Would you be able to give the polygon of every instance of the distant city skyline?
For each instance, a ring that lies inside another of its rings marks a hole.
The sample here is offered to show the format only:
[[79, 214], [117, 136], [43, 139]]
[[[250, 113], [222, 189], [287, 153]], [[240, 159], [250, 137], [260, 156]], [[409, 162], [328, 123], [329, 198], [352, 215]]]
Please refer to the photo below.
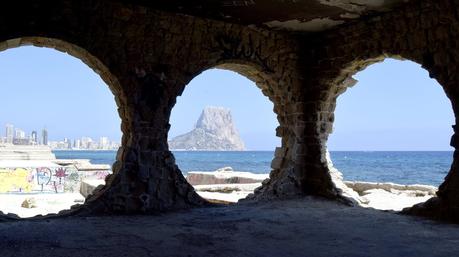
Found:
[[21, 128], [16, 127], [11, 123], [5, 123], [5, 132], [4, 136], [0, 136], [0, 143], [4, 143], [20, 145], [48, 145], [48, 133], [46, 128], [42, 128], [41, 137], [39, 137], [37, 131], [33, 130], [32, 132], [28, 133]]
[[36, 129], [29, 133], [20, 128], [15, 127], [14, 124], [8, 123], [5, 126], [5, 135], [0, 137], [0, 143], [4, 143], [16, 145], [44, 145], [49, 146], [53, 149], [79, 149], [102, 150], [115, 150], [119, 148], [120, 144], [118, 141], [113, 141], [105, 136], [100, 137], [98, 142], [90, 137], [84, 136], [76, 138], [70, 138], [66, 137], [61, 140], [48, 140], [48, 130], [45, 128], [42, 129], [41, 137], [39, 137]]
[[48, 145], [49, 145], [51, 149], [56, 150], [116, 150], [120, 147], [120, 143], [115, 141], [110, 140], [108, 137], [100, 137], [98, 141], [94, 140], [90, 137], [83, 136], [83, 137], [77, 139], [73, 139], [65, 138], [59, 141], [50, 141]]

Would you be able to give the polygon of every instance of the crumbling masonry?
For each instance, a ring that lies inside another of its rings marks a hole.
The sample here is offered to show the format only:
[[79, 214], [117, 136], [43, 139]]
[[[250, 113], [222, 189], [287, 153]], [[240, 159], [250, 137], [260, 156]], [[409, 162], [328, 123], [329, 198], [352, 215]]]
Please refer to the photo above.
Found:
[[[408, 59], [420, 64], [440, 83], [451, 102], [455, 113], [459, 111], [459, 0], [413, 0], [381, 10], [366, 11], [353, 9], [343, 0], [341, 5], [320, 7], [319, 1], [266, 1], [273, 6], [302, 4], [316, 6], [317, 16], [305, 13], [314, 22], [305, 24], [306, 30], [271, 25], [283, 22], [269, 22], [270, 16], [262, 13], [250, 20], [240, 12], [231, 13], [233, 18], [226, 20], [214, 14], [221, 8], [222, 13], [228, 8], [257, 8], [254, 1], [216, 1], [222, 4], [214, 6], [201, 0], [201, 9], [180, 1], [161, 2], [154, 4], [147, 1], [97, 1], [93, 0], [33, 1], [18, 0], [5, 4], [0, 10], [0, 50], [29, 45], [54, 48], [79, 58], [101, 76], [114, 94], [122, 124], [122, 146], [118, 152], [113, 175], [108, 177], [106, 185], [87, 199], [85, 205], [70, 212], [76, 215], [154, 213], [199, 206], [206, 204], [185, 180], [168, 148], [169, 116], [177, 98], [192, 79], [205, 70], [216, 67], [237, 72], [254, 81], [266, 96], [273, 102], [280, 126], [275, 133], [282, 138], [282, 146], [276, 149], [269, 182], [264, 183], [251, 198], [255, 200], [281, 199], [313, 195], [345, 201], [331, 177], [325, 156], [327, 139], [332, 130], [336, 98], [354, 83], [351, 76], [371, 64], [387, 57]], [[410, 209], [406, 213], [459, 222], [459, 154], [456, 150], [450, 172], [441, 186], [437, 197]], [[450, 142], [453, 147], [459, 147], [459, 137], [454, 134]], [[318, 21], [327, 21], [326, 26], [312, 27]], [[184, 5], [179, 11], [171, 2]], [[203, 3], [211, 5], [208, 11]], [[294, 16], [293, 8], [288, 10]]]

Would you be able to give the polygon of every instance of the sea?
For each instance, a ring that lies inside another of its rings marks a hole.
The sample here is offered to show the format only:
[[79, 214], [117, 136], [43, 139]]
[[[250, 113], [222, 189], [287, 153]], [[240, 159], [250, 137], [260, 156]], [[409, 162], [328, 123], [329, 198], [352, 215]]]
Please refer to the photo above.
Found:
[[[342, 173], [345, 180], [351, 180], [381, 182], [391, 182], [403, 184], [423, 184], [439, 186], [449, 171], [453, 156], [453, 151], [331, 151], [330, 155], [334, 166]], [[271, 161], [274, 155], [273, 151], [239, 151], [235, 152], [205, 151], [177, 151], [173, 153], [179, 167], [185, 175], [190, 171], [213, 171], [220, 168], [229, 166], [238, 171], [246, 171], [256, 173], [269, 173]], [[111, 164], [115, 161], [116, 151], [60, 151], [53, 151], [58, 159], [88, 159], [95, 164]]]

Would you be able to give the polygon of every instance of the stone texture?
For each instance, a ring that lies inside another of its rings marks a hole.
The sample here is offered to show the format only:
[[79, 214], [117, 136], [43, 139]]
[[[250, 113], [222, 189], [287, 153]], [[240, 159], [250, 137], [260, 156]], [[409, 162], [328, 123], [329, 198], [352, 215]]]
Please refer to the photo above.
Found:
[[[288, 67], [290, 60], [296, 59], [295, 40], [276, 33], [193, 17], [161, 12], [141, 6], [127, 5], [110, 1], [57, 1], [46, 5], [39, 1], [13, 2], [0, 11], [0, 34], [0, 49], [4, 50], [23, 45], [31, 45], [54, 48], [68, 53], [82, 60], [103, 78], [114, 94], [122, 122], [121, 127], [123, 133], [122, 144], [113, 167], [114, 174], [106, 178], [106, 186], [87, 199], [85, 205], [77, 210], [77, 214], [138, 213], [154, 213], [162, 211], [186, 208], [206, 204], [186, 181], [176, 164], [173, 155], [168, 149], [167, 139], [169, 115], [178, 95], [184, 90], [185, 85], [197, 75], [208, 68], [217, 67], [234, 70], [254, 80], [272, 101], [286, 101], [293, 89], [283, 92], [280, 88], [295, 79]], [[292, 122], [279, 105], [276, 110], [282, 123]], [[286, 126], [283, 133], [287, 139], [289, 133]], [[287, 159], [284, 165], [290, 165]]]
[[[395, 11], [376, 17], [369, 17], [361, 21], [338, 28], [327, 33], [323, 33], [314, 38], [308, 37], [303, 38], [303, 45], [308, 47], [310, 56], [309, 60], [305, 66], [310, 77], [305, 96], [310, 102], [307, 108], [310, 118], [306, 129], [317, 134], [313, 139], [308, 139], [307, 145], [314, 148], [313, 153], [321, 152], [321, 156], [326, 157], [326, 141], [332, 129], [333, 117], [337, 97], [355, 83], [350, 76], [370, 65], [388, 57], [400, 59], [407, 59], [418, 63], [429, 72], [430, 76], [435, 79], [441, 84], [455, 111], [457, 110], [457, 90], [458, 76], [452, 71], [456, 69], [459, 51], [457, 51], [459, 22], [457, 17], [458, 9], [458, 3], [453, 1], [442, 0], [438, 1], [413, 1]], [[439, 189], [437, 198], [433, 198], [424, 204], [420, 204], [411, 209], [405, 210], [406, 213], [459, 222], [459, 214], [458, 167], [456, 163], [456, 154], [449, 174]], [[307, 162], [316, 162], [316, 167], [309, 172], [324, 174], [323, 167], [328, 165], [316, 156], [310, 155]], [[310, 176], [306, 179], [317, 185], [326, 186], [311, 179], [315, 176]], [[451, 146], [456, 147], [454, 135]]]
[[[389, 12], [362, 17], [324, 32], [310, 33], [289, 33], [270, 30], [257, 26], [246, 26], [157, 10], [154, 5], [146, 5], [125, 1], [92, 0], [32, 1], [19, 0], [6, 3], [0, 10], [0, 50], [26, 45], [55, 48], [79, 58], [101, 76], [113, 93], [122, 122], [121, 129], [123, 133], [122, 144], [113, 167], [114, 174], [106, 178], [106, 185], [88, 198], [83, 206], [74, 210], [75, 214], [154, 213], [192, 207], [206, 204], [186, 181], [176, 164], [167, 142], [170, 112], [188, 82], [205, 70], [216, 67], [235, 71], [254, 81], [263, 93], [273, 102], [279, 123], [275, 134], [282, 138], [282, 144], [276, 151], [269, 180], [264, 182], [250, 199], [256, 200], [281, 199], [311, 194], [348, 202], [337, 186], [338, 180], [332, 178], [326, 156], [326, 141], [333, 127], [336, 98], [355, 82], [350, 76], [371, 64], [388, 57], [409, 59], [422, 65], [443, 87], [456, 113], [459, 109], [459, 76], [457, 72], [459, 56], [459, 2], [454, 0], [413, 0]], [[438, 192], [436, 197], [405, 212], [408, 213], [459, 222], [459, 153], [455, 152], [451, 170]], [[459, 146], [456, 128], [450, 144], [455, 148]]]

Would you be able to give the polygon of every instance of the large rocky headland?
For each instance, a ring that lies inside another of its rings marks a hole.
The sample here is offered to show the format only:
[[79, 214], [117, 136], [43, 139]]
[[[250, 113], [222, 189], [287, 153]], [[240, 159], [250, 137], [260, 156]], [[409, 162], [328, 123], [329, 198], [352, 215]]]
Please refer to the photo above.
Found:
[[228, 108], [218, 107], [206, 107], [202, 112], [193, 130], [185, 134], [177, 136], [169, 141], [169, 148], [173, 150], [197, 150], [206, 151], [204, 150], [213, 151], [241, 151], [246, 149], [244, 143], [240, 137], [233, 120], [231, 112]]

